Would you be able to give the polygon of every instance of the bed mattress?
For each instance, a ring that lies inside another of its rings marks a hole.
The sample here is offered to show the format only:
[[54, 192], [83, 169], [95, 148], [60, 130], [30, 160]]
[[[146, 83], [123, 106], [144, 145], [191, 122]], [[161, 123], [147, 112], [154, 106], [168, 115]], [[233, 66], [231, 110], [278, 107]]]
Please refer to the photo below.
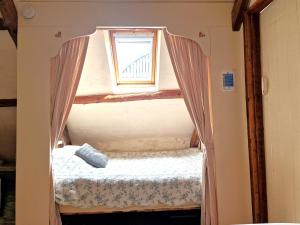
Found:
[[78, 146], [66, 146], [63, 148], [54, 150], [52, 155], [53, 173], [54, 177], [56, 202], [62, 206], [70, 206], [78, 208], [92, 208], [101, 206], [107, 208], [113, 208], [118, 209], [130, 207], [148, 207], [159, 205], [178, 207], [191, 204], [200, 206], [201, 200], [202, 153], [197, 149], [190, 149], [174, 151], [156, 152], [150, 152], [144, 153], [138, 152], [116, 153], [107, 153], [109, 160], [106, 168], [94, 168], [75, 155], [74, 154]]

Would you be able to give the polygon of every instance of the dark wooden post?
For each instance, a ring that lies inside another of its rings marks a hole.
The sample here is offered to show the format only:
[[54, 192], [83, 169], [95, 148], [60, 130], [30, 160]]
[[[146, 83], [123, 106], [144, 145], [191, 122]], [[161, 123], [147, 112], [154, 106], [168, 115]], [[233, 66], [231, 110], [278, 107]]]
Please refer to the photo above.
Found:
[[248, 143], [250, 167], [251, 188], [252, 200], [253, 222], [256, 223], [264, 223], [268, 222], [267, 194], [266, 185], [265, 151], [264, 146], [263, 108], [263, 105], [261, 87], [261, 80], [260, 33], [259, 14], [245, 13], [243, 22], [244, 36], [245, 76], [246, 87], [247, 115], [248, 137]]
[[0, 0], [0, 11], [2, 15], [3, 19], [1, 19], [1, 26], [2, 30], [5, 29], [7, 29], [15, 44], [17, 47], [17, 34], [18, 26], [17, 28], [18, 18], [17, 11], [14, 3], [13, 0]]
[[16, 107], [17, 105], [17, 99], [0, 99], [0, 108], [3, 107]]

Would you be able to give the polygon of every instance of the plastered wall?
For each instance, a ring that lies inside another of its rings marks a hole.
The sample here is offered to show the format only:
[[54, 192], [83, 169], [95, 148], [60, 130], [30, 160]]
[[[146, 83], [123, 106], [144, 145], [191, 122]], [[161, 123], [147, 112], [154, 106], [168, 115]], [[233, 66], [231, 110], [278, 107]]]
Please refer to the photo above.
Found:
[[[19, 24], [18, 75], [18, 95], [19, 101], [17, 117], [18, 121], [17, 138], [17, 225], [48, 225], [49, 207], [49, 90], [49, 58], [55, 55], [63, 42], [75, 36], [93, 32], [96, 26], [167, 26], [171, 32], [192, 38], [199, 42], [207, 54], [211, 56], [213, 114], [216, 155], [218, 204], [220, 224], [249, 223], [251, 219], [250, 188], [249, 179], [245, 111], [244, 80], [242, 74], [242, 42], [241, 33], [232, 33], [231, 28], [231, 19], [230, 14], [233, 3], [214, 3], [200, 2], [196, 3], [168, 2], [169, 1], [152, 3], [148, 1], [142, 2], [103, 2], [99, 1], [88, 2], [40, 1], [20, 2], [19, 7], [28, 4], [33, 6], [36, 10], [36, 17], [30, 20], [25, 20], [20, 17]], [[221, 73], [228, 70], [234, 71], [236, 84], [234, 91], [225, 93], [222, 89]], [[198, 39], [199, 31], [206, 34], [206, 38]], [[55, 38], [55, 34], [59, 31], [63, 32], [61, 38]]]
[[104, 151], [147, 151], [184, 149], [190, 147], [190, 141], [194, 126], [188, 113], [183, 99], [163, 99], [156, 100], [114, 103], [106, 103], [82, 105], [74, 105], [68, 119], [68, 130], [73, 145], [81, 145], [84, 143], [88, 143]]
[[[16, 83], [17, 73], [16, 69], [17, 65], [17, 53], [16, 48], [8, 32], [4, 30], [0, 32], [0, 99], [15, 99], [17, 96], [17, 87]], [[1, 108], [0, 106], [0, 158], [8, 162], [15, 161], [16, 153], [16, 107], [7, 107]]]
[[300, 119], [299, 121], [300, 109], [299, 93], [300, 87], [300, 14], [300, 0], [274, 0], [274, 2], [266, 9], [261, 13], [261, 27], [262, 71], [267, 89], [267, 94], [263, 97], [264, 111], [265, 142], [266, 154], [267, 180], [268, 208], [270, 222], [300, 222], [300, 128]]

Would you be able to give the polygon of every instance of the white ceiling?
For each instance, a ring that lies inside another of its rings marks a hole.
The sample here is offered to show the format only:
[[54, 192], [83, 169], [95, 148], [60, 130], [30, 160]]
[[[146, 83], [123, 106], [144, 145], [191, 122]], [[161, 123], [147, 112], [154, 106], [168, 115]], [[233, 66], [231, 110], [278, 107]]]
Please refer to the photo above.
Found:
[[13, 41], [8, 32], [3, 30], [4, 31], [0, 31], [0, 43], [6, 43], [4, 44], [0, 44], [0, 95], [0, 99], [15, 98], [17, 97], [17, 78], [16, 73], [17, 68], [16, 57], [17, 51]]

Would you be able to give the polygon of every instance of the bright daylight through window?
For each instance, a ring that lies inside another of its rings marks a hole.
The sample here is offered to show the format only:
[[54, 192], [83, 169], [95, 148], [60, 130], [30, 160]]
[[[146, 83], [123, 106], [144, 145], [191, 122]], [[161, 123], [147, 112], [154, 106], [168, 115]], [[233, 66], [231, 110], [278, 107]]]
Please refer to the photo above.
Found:
[[111, 30], [110, 33], [112, 47], [112, 51], [117, 85], [124, 84], [155, 84], [156, 53], [157, 43], [157, 33], [155, 30], [137, 29], [132, 30]]

